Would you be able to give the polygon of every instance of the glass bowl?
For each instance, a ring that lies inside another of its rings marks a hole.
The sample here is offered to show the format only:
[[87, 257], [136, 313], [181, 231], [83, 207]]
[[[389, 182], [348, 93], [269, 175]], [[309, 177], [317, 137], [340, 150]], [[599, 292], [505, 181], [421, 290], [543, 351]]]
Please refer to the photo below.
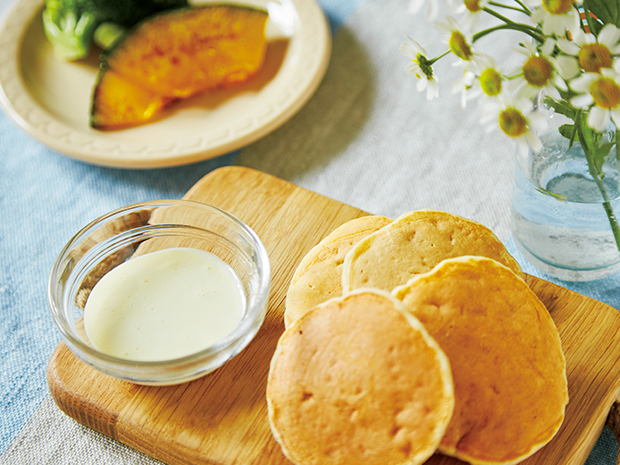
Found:
[[[253, 338], [261, 326], [266, 313], [270, 284], [270, 267], [267, 252], [257, 235], [245, 224], [230, 214], [215, 207], [195, 202], [182, 200], [163, 200], [134, 204], [111, 212], [93, 221], [77, 233], [62, 250], [53, 265], [48, 288], [48, 296], [51, 313], [66, 345], [84, 363], [107, 375], [137, 384], [154, 385], [169, 385], [190, 381], [211, 372], [239, 353]], [[83, 324], [84, 307], [91, 290], [102, 277], [117, 266], [134, 257], [173, 247], [189, 247], [208, 251], [216, 255], [232, 268], [241, 282], [245, 296], [245, 310], [237, 327], [229, 335], [207, 348], [183, 357], [159, 361], [135, 361], [108, 355], [99, 351], [90, 343]]]

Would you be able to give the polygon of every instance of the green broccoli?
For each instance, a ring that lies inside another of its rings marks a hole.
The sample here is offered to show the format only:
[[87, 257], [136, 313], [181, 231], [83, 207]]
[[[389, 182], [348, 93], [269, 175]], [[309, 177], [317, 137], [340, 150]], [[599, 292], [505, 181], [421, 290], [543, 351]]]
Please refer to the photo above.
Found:
[[43, 24], [45, 33], [55, 52], [58, 56], [68, 60], [74, 60], [85, 57], [88, 53], [92, 44], [96, 29], [104, 22], [108, 28], [112, 24], [116, 25], [119, 32], [160, 11], [187, 6], [188, 0], [46, 0], [46, 7], [43, 12]]

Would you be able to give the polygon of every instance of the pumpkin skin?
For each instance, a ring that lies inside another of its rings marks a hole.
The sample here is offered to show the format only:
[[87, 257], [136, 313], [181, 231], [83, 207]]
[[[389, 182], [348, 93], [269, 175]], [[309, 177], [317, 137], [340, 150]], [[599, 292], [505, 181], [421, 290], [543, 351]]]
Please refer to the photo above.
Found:
[[144, 123], [152, 120], [174, 102], [211, 89], [228, 86], [247, 81], [261, 69], [264, 61], [267, 44], [264, 31], [268, 15], [266, 11], [250, 7], [234, 5], [212, 4], [178, 9], [158, 14], [142, 22], [133, 29], [107, 53], [103, 56], [92, 98], [90, 124], [97, 129], [116, 129]]

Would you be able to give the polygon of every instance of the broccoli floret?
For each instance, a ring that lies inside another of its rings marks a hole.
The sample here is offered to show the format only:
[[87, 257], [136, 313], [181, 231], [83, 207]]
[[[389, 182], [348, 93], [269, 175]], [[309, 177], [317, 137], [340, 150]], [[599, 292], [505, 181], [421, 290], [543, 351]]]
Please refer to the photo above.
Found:
[[88, 53], [92, 44], [95, 31], [99, 25], [105, 22], [113, 23], [123, 28], [131, 27], [140, 21], [160, 11], [187, 6], [187, 0], [46, 0], [46, 7], [43, 13], [43, 23], [45, 34], [52, 45], [56, 54], [64, 59], [73, 60], [85, 57]]

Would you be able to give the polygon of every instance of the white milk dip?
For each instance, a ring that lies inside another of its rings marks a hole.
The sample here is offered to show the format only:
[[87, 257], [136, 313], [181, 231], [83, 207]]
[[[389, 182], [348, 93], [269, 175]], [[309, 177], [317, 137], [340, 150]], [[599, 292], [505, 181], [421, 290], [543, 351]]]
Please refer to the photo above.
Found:
[[213, 253], [190, 248], [171, 248], [136, 257], [118, 266], [105, 275], [95, 286], [89, 296], [84, 311], [84, 324], [89, 340], [97, 350], [116, 357], [138, 361], [157, 361], [173, 359], [194, 353], [209, 347], [232, 332], [241, 320], [246, 304], [242, 284], [232, 268]]

